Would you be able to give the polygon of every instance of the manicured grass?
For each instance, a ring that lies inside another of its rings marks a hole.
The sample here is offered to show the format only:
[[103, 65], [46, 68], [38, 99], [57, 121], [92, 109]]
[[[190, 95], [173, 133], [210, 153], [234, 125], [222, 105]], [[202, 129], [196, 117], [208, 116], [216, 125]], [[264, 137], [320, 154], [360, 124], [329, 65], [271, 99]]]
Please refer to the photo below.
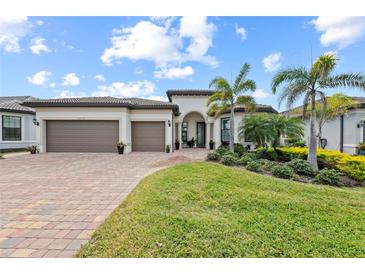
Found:
[[346, 189], [324, 186], [304, 184], [265, 176], [208, 162], [183, 164], [158, 172], [144, 179], [127, 198], [109, 217], [94, 234], [90, 242], [83, 247], [78, 254], [79, 257], [365, 257], [365, 188]]

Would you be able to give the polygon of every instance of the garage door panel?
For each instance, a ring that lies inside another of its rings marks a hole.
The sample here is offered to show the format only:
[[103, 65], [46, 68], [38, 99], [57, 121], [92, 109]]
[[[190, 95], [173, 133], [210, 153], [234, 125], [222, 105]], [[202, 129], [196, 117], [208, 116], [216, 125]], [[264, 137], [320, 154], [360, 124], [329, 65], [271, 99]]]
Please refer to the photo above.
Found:
[[48, 152], [117, 152], [116, 144], [119, 138], [119, 121], [64, 121], [48, 120], [46, 125], [47, 139], [46, 143]]
[[149, 151], [154, 152], [161, 152], [165, 151], [165, 122], [132, 122], [132, 151], [136, 151], [147, 152]]

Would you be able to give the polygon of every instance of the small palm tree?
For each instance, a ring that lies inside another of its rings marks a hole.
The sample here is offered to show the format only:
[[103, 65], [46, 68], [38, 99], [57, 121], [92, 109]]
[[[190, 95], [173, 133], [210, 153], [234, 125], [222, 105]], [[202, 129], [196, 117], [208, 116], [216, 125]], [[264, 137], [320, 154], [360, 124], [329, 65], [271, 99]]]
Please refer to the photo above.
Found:
[[274, 114], [269, 114], [263, 113], [261, 114], [257, 114], [244, 116], [242, 120], [241, 124], [239, 128], [239, 136], [242, 140], [244, 137], [252, 140], [259, 146], [267, 147], [267, 145], [271, 146], [279, 153], [275, 148], [280, 145], [280, 138], [283, 137], [294, 138], [298, 139], [304, 137], [304, 122], [300, 119], [294, 118], [290, 118], [285, 116]]
[[209, 98], [207, 103], [208, 109], [208, 115], [213, 115], [217, 118], [222, 114], [230, 110], [230, 136], [229, 145], [230, 151], [234, 152], [234, 110], [236, 106], [240, 105], [249, 111], [254, 111], [256, 103], [253, 97], [242, 94], [248, 91], [253, 91], [256, 89], [256, 85], [255, 81], [251, 80], [247, 80], [246, 77], [250, 69], [250, 65], [246, 62], [241, 69], [238, 75], [235, 80], [234, 84], [232, 85], [223, 77], [217, 77], [213, 79], [210, 83], [209, 88], [213, 88], [215, 91]]
[[303, 67], [299, 67], [286, 69], [279, 72], [275, 75], [272, 81], [272, 90], [275, 95], [278, 87], [284, 83], [287, 83], [279, 97], [279, 104], [284, 101], [288, 102], [286, 107], [291, 108], [295, 102], [299, 101], [299, 98], [304, 97], [303, 108], [303, 119], [305, 118], [308, 105], [310, 104], [310, 133], [309, 142], [308, 161], [310, 162], [314, 169], [318, 170], [317, 157], [316, 153], [317, 145], [317, 135], [315, 123], [317, 119], [316, 98], [319, 97], [319, 101], [323, 104], [323, 113], [325, 113], [327, 106], [327, 101], [324, 89], [342, 87], [359, 88], [365, 90], [365, 76], [359, 73], [340, 74], [335, 76], [331, 75], [337, 63], [336, 57], [332, 54], [323, 54], [313, 63], [310, 69]]

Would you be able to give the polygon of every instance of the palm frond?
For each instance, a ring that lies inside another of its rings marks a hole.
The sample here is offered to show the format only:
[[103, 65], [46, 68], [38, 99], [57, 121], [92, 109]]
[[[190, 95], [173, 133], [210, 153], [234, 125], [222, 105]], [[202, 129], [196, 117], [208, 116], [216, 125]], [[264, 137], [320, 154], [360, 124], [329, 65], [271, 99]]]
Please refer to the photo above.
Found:
[[213, 88], [215, 91], [224, 92], [231, 92], [232, 90], [230, 85], [228, 81], [223, 77], [219, 77], [221, 76], [213, 78], [209, 85], [209, 88]]
[[225, 101], [225, 96], [224, 92], [215, 92], [210, 96], [209, 97], [207, 101], [207, 106], [208, 106], [214, 102], [221, 102]]
[[308, 72], [305, 67], [301, 67], [297, 68], [291, 68], [279, 71], [279, 72], [275, 74], [272, 80], [271, 87], [274, 94], [276, 93], [278, 87], [284, 83], [287, 82], [291, 83], [297, 81], [305, 81], [309, 82]]
[[365, 75], [358, 73], [351, 73], [347, 74], [340, 74], [332, 77], [328, 77], [326, 80], [321, 82], [320, 84], [322, 88], [335, 88], [342, 87], [359, 88], [365, 90]]
[[336, 65], [337, 63], [336, 55], [329, 53], [319, 56], [317, 59], [312, 66], [312, 67], [309, 74], [314, 77], [321, 80], [324, 80], [329, 77], [330, 73], [332, 72]]
[[246, 95], [242, 95], [242, 96], [237, 97], [236, 102], [237, 105], [241, 105], [245, 107], [248, 111], [248, 112], [252, 112], [255, 111], [256, 107], [256, 103], [255, 99], [251, 96]]
[[241, 82], [238, 86], [236, 90], [235, 88], [235, 93], [238, 94], [243, 91], [244, 92], [248, 91], [252, 91], [252, 92], [256, 90], [256, 82], [253, 80], [247, 80], [243, 82]]
[[250, 65], [248, 63], [244, 63], [244, 64], [241, 69], [235, 80], [233, 88], [233, 90], [237, 90], [239, 85], [241, 84], [242, 80], [246, 78], [247, 75], [250, 70]]

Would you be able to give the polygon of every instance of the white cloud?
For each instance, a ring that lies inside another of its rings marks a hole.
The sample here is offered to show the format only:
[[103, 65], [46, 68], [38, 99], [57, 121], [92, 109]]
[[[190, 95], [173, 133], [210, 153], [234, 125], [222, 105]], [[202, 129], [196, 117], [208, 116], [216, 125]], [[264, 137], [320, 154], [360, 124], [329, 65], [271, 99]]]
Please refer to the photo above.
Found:
[[153, 96], [143, 97], [143, 98], [151, 100], [162, 101], [166, 101], [164, 102], [168, 101], [168, 98], [165, 96], [151, 95]]
[[183, 79], [194, 74], [194, 71], [192, 67], [191, 66], [188, 66], [184, 67], [172, 67], [170, 68], [164, 67], [159, 70], [154, 72], [154, 76], [157, 78], [162, 78], [173, 79], [178, 78]]
[[63, 90], [63, 92], [62, 90], [59, 96], [61, 98], [75, 98], [86, 97], [86, 93], [84, 92], [72, 92], [67, 90]]
[[341, 49], [346, 47], [360, 40], [365, 34], [365, 17], [352, 17], [348, 16], [340, 17], [332, 17], [320, 16], [316, 19], [311, 21], [317, 31], [322, 33], [320, 37], [320, 41], [323, 46], [328, 47], [326, 46], [336, 45]]
[[51, 50], [44, 44], [46, 40], [47, 39], [41, 38], [35, 38], [31, 40], [31, 44], [30, 49], [32, 52], [33, 53], [39, 55], [43, 52], [44, 53], [50, 52]]
[[40, 26], [44, 25], [44, 22], [42, 20], [38, 20], [34, 23], [36, 23], [36, 25]]
[[101, 57], [102, 62], [106, 65], [110, 65], [125, 58], [132, 60], [132, 61], [145, 60], [154, 62], [156, 67], [160, 69], [167, 67], [178, 66], [185, 62], [194, 61], [205, 63], [213, 67], [217, 66], [218, 63], [215, 57], [207, 55], [209, 48], [213, 46], [213, 36], [216, 29], [214, 23], [208, 23], [206, 17], [181, 17], [179, 29], [172, 27], [172, 18], [168, 19], [154, 18], [153, 21], [141, 21], [131, 27], [122, 28], [118, 31], [114, 30], [111, 39], [111, 46], [105, 49]]
[[104, 85], [98, 86], [98, 89], [91, 94], [94, 96], [101, 96], [124, 97], [145, 97], [153, 95], [155, 89], [155, 85], [149, 81], [146, 80], [142, 81], [137, 81], [128, 83], [118, 82], [114, 82], [109, 85]]
[[136, 74], [142, 74], [143, 72], [142, 68], [138, 67], [137, 68], [136, 67], [134, 71], [135, 73]]
[[79, 79], [75, 73], [70, 73], [66, 75], [65, 75], [63, 79], [64, 80], [62, 85], [67, 86], [76, 86], [80, 84], [80, 80]]
[[236, 23], [235, 28], [236, 34], [240, 36], [241, 40], [246, 40], [247, 38], [247, 33], [244, 27], [239, 27]]
[[40, 71], [32, 75], [27, 77], [28, 82], [38, 86], [42, 86], [42, 85], [46, 84], [46, 83], [49, 79], [49, 78], [52, 74], [51, 72], [45, 71]]
[[56, 83], [51, 83], [50, 82], [49, 87], [52, 88], [56, 87]]
[[266, 93], [263, 89], [257, 89], [253, 92], [252, 96], [256, 99], [262, 99], [266, 98], [270, 95], [267, 91]]
[[30, 29], [31, 25], [26, 16], [22, 16], [16, 17], [9, 17], [11, 16], [6, 17], [0, 16], [0, 47], [6, 52], [17, 53], [21, 51], [20, 44], [20, 39], [25, 36], [26, 36]]
[[209, 48], [213, 46], [213, 35], [216, 30], [216, 26], [212, 23], [208, 23], [206, 17], [201, 17], [196, 16], [194, 17], [182, 17], [180, 21], [180, 27], [179, 31], [180, 37], [190, 38], [190, 43], [186, 50], [187, 54], [185, 57], [186, 60], [193, 61], [198, 61], [209, 64], [210, 66], [215, 67], [219, 64], [215, 57], [207, 55], [206, 54]]
[[266, 72], [272, 72], [278, 69], [281, 65], [280, 61], [282, 56], [281, 52], [275, 52], [277, 53], [273, 53], [265, 57], [262, 61], [263, 64]]
[[98, 75], [94, 75], [96, 76], [94, 77], [97, 81], [101, 82], [105, 82], [105, 77], [101, 74], [96, 74]]

